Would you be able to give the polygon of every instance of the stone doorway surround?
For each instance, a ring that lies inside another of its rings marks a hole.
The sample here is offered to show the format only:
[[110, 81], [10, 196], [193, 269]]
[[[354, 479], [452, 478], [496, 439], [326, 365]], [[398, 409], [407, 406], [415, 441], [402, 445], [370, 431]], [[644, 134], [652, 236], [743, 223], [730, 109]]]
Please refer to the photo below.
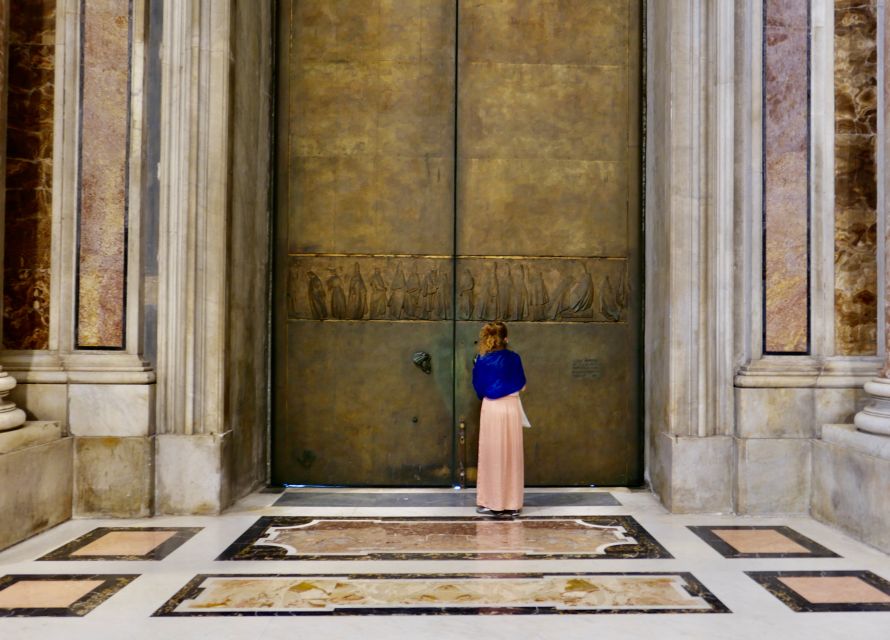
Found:
[[[130, 240], [126, 350], [112, 353], [77, 351], [71, 336], [77, 101], [79, 0], [60, 0], [57, 25], [56, 174], [54, 178], [53, 275], [54, 304], [48, 352], [3, 352], [2, 364], [19, 382], [15, 399], [33, 418], [62, 420], [75, 440], [75, 514], [139, 516], [155, 513], [216, 513], [266, 481], [268, 456], [268, 278], [272, 159], [273, 4], [247, 0], [162, 0], [160, 67], [158, 276], [142, 279], [140, 265], [147, 247], [138, 241], [143, 175], [152, 175], [141, 154], [145, 105], [142, 99], [146, 0], [134, 0], [133, 75]], [[844, 517], [821, 509], [827, 491], [819, 474], [840, 478], [853, 463], [822, 457], [821, 424], [851, 422], [864, 383], [876, 375], [881, 357], [836, 357], [833, 347], [833, 1], [812, 0], [812, 257], [813, 352], [807, 357], [765, 356], [761, 336], [761, 96], [762, 1], [654, 0], [647, 2], [645, 398], [646, 463], [649, 485], [673, 512], [807, 513], [837, 523]], [[142, 361], [142, 303], [156, 293], [158, 308], [156, 367]], [[115, 408], [98, 426], [89, 408]], [[788, 419], [778, 431], [762, 431], [764, 425]], [[870, 541], [890, 549], [890, 540]]]

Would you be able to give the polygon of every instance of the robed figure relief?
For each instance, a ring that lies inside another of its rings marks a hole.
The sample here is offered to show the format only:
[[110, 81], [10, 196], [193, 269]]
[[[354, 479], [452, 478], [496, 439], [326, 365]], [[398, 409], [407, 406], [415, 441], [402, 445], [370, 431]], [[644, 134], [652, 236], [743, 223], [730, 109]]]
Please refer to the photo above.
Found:
[[387, 288], [379, 267], [375, 267], [374, 272], [370, 279], [371, 296], [370, 299], [370, 315], [371, 319], [385, 319], [387, 316], [387, 298], [386, 296]]
[[547, 310], [550, 300], [542, 272], [538, 271], [535, 275], [531, 277], [531, 283], [529, 301], [531, 316], [534, 321], [542, 321], [546, 319]]
[[482, 297], [481, 307], [479, 311], [479, 319], [497, 319], [499, 315], [498, 303], [499, 299], [498, 293], [499, 287], [497, 267], [496, 262], [491, 269], [491, 274], [484, 293]]
[[317, 274], [310, 270], [307, 275], [309, 280], [308, 289], [308, 294], [311, 312], [313, 319], [319, 320], [323, 320], [328, 317], [328, 313], [326, 301], [326, 292], [323, 283]]
[[420, 317], [421, 309], [421, 284], [416, 265], [407, 280], [405, 290], [405, 316], [412, 319], [416, 319]]
[[336, 319], [347, 319], [347, 304], [342, 282], [342, 278], [337, 270], [333, 268], [329, 268], [331, 274], [327, 281], [327, 286], [330, 293], [330, 304], [331, 316]]
[[388, 303], [389, 315], [389, 319], [401, 319], [403, 309], [405, 302], [405, 295], [406, 281], [400, 264], [399, 264], [392, 282], [390, 286], [390, 295]]
[[460, 317], [467, 320], [472, 319], [476, 304], [475, 291], [475, 280], [470, 269], [465, 268], [460, 276], [458, 288], [458, 296], [460, 308]]
[[347, 303], [348, 319], [359, 320], [364, 318], [367, 307], [367, 288], [362, 277], [359, 264], [355, 262], [353, 275], [350, 281]]

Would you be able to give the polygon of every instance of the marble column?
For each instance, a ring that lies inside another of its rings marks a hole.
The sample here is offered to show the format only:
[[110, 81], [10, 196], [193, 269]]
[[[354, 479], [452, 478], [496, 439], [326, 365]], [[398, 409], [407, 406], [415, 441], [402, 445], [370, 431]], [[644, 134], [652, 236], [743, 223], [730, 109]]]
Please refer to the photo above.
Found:
[[[5, 202], [6, 114], [6, 102], [8, 79], [9, 0], [0, 0], [0, 264], [2, 264], [3, 247], [5, 240], [2, 234]], [[22, 426], [26, 418], [25, 413], [6, 398], [9, 393], [16, 385], [16, 380], [0, 368], [0, 432], [11, 430]]]
[[[859, 431], [890, 437], [890, 253], [887, 249], [890, 245], [890, 233], [886, 224], [884, 231], [886, 239], [883, 259], [884, 283], [885, 342], [887, 351], [884, 364], [879, 375], [865, 384], [864, 389], [869, 398], [869, 404], [855, 416], [854, 422]], [[881, 2], [883, 13], [878, 20], [883, 22], [883, 38], [878, 40], [880, 44], [883, 39], [883, 76], [877, 86], [883, 87], [883, 95], [878, 97], [879, 103], [878, 115], [884, 120], [879, 125], [879, 139], [884, 147], [884, 165], [877, 177], [884, 184], [878, 188], [879, 197], [883, 197], [885, 213], [890, 200], [888, 189], [890, 185], [890, 177], [887, 170], [887, 153], [890, 149], [888, 142], [887, 127], [890, 122], [890, 115], [887, 110], [888, 99], [890, 99], [890, 87], [887, 82], [888, 60], [890, 53], [890, 45], [886, 34], [890, 13], [890, 4]]]

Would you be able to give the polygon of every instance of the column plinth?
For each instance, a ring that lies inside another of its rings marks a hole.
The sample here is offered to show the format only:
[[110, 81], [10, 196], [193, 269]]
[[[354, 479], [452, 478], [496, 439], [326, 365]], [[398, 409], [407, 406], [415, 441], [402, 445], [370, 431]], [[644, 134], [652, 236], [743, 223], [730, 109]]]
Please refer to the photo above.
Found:
[[0, 368], [0, 432], [9, 431], [21, 427], [24, 423], [26, 419], [25, 413], [12, 402], [7, 399], [8, 394], [17, 384], [14, 378]]

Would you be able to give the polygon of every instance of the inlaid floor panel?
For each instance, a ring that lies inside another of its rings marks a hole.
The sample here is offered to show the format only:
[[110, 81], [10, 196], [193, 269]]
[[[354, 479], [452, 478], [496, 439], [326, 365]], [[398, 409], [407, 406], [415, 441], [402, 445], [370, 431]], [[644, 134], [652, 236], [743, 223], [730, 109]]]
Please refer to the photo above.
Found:
[[101, 527], [91, 531], [39, 558], [44, 561], [119, 560], [162, 560], [172, 553], [200, 531], [200, 527]]
[[725, 613], [729, 610], [690, 573], [574, 573], [570, 574], [430, 575], [254, 575], [198, 575], [157, 612], [156, 616], [325, 615], [412, 615], [457, 614], [464, 615], [598, 613]]
[[354, 518], [267, 516], [259, 519], [230, 547], [219, 556], [219, 560], [400, 560], [485, 559], [585, 559], [672, 558], [671, 554], [631, 516], [543, 516], [525, 517], [515, 520], [498, 520], [476, 517], [407, 518], [387, 517], [358, 517]]
[[882, 578], [869, 571], [755, 571], [746, 573], [795, 612], [864, 612], [869, 611], [890, 612], [890, 581]]
[[132, 575], [40, 575], [7, 575], [0, 577], [0, 617], [75, 617], [84, 616], [103, 603], [139, 576]]
[[739, 526], [722, 526], [689, 526], [691, 530], [725, 558], [824, 558], [839, 557], [834, 552], [789, 527], [772, 525], [760, 526], [749, 525]]

